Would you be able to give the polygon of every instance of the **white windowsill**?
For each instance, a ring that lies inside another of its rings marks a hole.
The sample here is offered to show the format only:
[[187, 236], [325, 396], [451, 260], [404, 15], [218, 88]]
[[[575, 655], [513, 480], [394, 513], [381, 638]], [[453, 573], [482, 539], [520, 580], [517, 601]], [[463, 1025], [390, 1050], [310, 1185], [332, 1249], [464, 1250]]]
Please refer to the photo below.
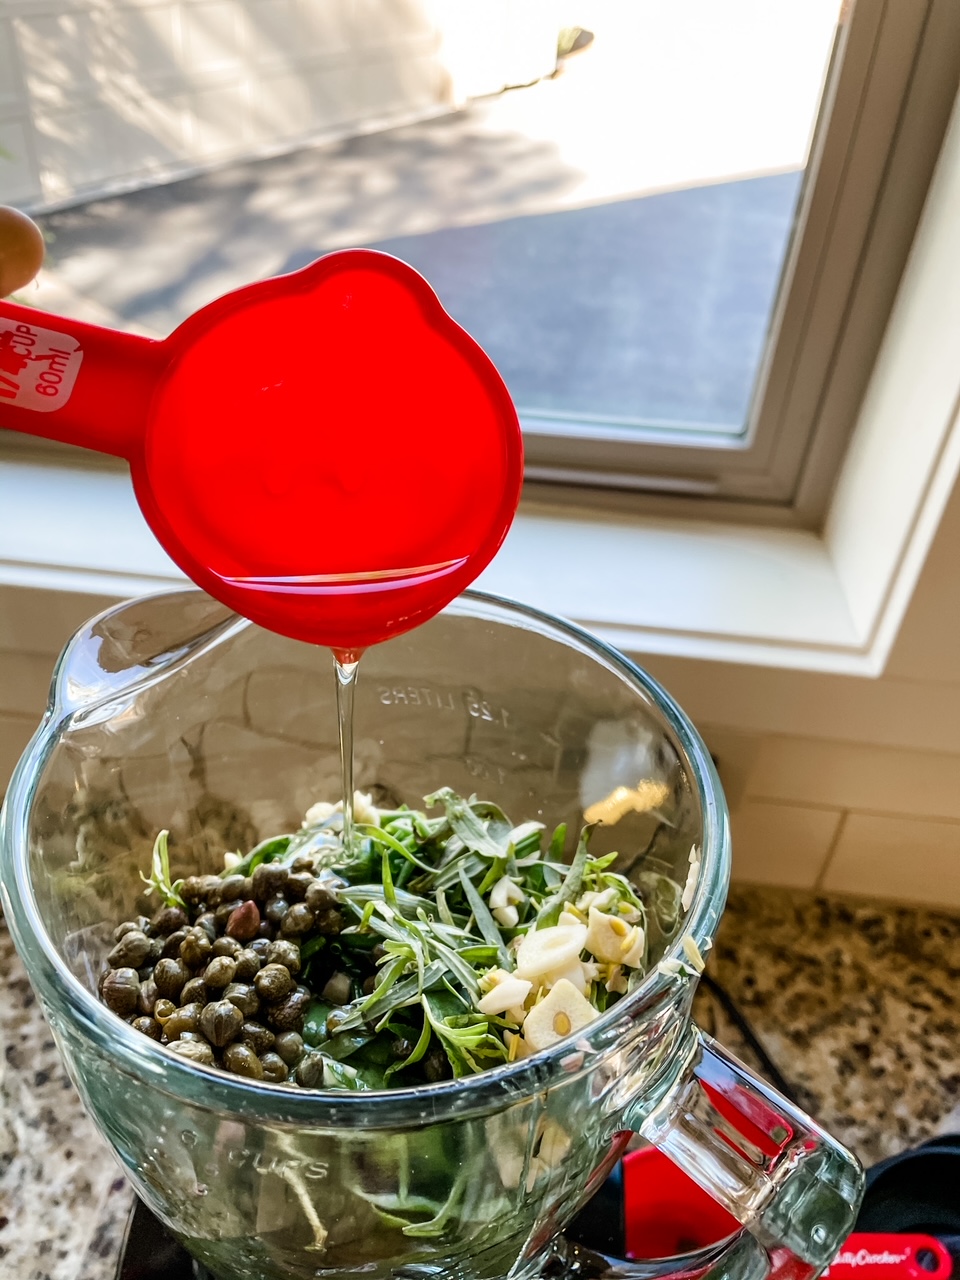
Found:
[[[822, 535], [791, 529], [581, 513], [524, 505], [505, 546], [477, 584], [575, 620], [625, 651], [869, 676], [880, 675], [960, 467], [960, 249], [960, 121], [955, 109], [906, 272]], [[184, 578], [154, 540], [140, 514], [126, 475], [30, 462], [0, 462], [0, 615], [18, 607], [17, 589], [119, 598], [181, 584]], [[41, 652], [50, 652], [50, 636], [26, 637]]]

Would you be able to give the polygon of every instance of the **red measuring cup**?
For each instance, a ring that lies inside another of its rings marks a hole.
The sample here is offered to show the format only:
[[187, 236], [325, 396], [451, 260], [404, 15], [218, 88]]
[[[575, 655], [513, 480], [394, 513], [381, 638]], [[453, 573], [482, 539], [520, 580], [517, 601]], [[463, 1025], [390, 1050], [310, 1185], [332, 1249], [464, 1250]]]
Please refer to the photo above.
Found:
[[196, 583], [233, 609], [271, 630], [351, 655], [430, 618], [472, 581], [498, 551], [515, 513], [522, 479], [522, 444], [516, 411], [496, 368], [473, 339], [448, 316], [424, 278], [399, 260], [367, 249], [329, 253], [301, 271], [242, 288], [197, 311], [166, 339], [155, 341], [0, 302], [0, 427], [76, 444], [128, 459], [142, 512], [167, 553]]

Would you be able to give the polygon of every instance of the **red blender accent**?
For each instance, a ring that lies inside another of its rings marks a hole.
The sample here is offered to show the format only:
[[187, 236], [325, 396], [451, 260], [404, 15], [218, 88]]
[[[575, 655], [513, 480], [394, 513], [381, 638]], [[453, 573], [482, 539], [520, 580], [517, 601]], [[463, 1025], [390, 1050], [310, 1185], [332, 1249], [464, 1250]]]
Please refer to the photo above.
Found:
[[[624, 1253], [631, 1259], [672, 1258], [715, 1245], [742, 1229], [739, 1222], [658, 1149], [650, 1147], [628, 1153], [622, 1160]], [[926, 1233], [853, 1232], [824, 1273], [831, 1280], [951, 1280], [955, 1268], [951, 1252], [942, 1240]], [[797, 1260], [774, 1249], [771, 1254], [771, 1280], [791, 1280]], [[704, 1271], [680, 1266], [669, 1275], [674, 1280], [696, 1280]]]
[[446, 313], [428, 284], [410, 266], [370, 249], [331, 253], [301, 271], [242, 288], [199, 310], [167, 338], [156, 342], [0, 301], [0, 426], [126, 457], [143, 514], [166, 551], [192, 580], [229, 607], [272, 631], [333, 648], [344, 660], [433, 616], [474, 580], [499, 549], [515, 513], [522, 479], [522, 443], [517, 415], [498, 371], [477, 344]]

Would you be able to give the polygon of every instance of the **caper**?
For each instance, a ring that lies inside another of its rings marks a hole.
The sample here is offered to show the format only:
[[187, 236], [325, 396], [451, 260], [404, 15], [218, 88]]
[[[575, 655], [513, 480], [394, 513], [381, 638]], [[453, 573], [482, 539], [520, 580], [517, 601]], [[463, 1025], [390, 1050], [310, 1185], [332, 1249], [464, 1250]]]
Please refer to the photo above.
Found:
[[341, 1009], [334, 1009], [327, 1017], [325, 1023], [325, 1030], [328, 1037], [334, 1036], [339, 1030], [343, 1022], [345, 1022], [350, 1015], [348, 1011]]
[[239, 1039], [259, 1056], [273, 1048], [275, 1041], [274, 1033], [256, 1021], [245, 1021]]
[[177, 906], [169, 905], [161, 908], [156, 912], [150, 923], [150, 931], [157, 936], [167, 936], [186, 927], [189, 922], [185, 911]]
[[225, 926], [227, 934], [232, 938], [244, 942], [252, 940], [257, 935], [261, 922], [259, 909], [253, 900], [249, 899], [234, 910], [229, 917]]
[[308, 889], [314, 880], [313, 874], [309, 871], [292, 872], [288, 877], [284, 892], [289, 902], [303, 902]]
[[219, 955], [210, 961], [204, 970], [203, 977], [206, 986], [213, 990], [219, 990], [225, 987], [234, 980], [236, 969], [236, 962], [228, 956]]
[[204, 898], [206, 904], [209, 909], [216, 907], [222, 900], [222, 882], [219, 876], [215, 875], [206, 875], [202, 877]]
[[145, 932], [149, 924], [147, 918], [142, 916], [134, 920], [130, 920], [123, 922], [117, 926], [113, 933], [113, 938], [114, 942], [119, 942], [123, 936], [129, 932], [136, 931]]
[[289, 909], [290, 904], [286, 898], [279, 894], [275, 894], [267, 900], [264, 909], [263, 916], [268, 923], [278, 926]]
[[230, 917], [242, 904], [239, 899], [233, 899], [223, 902], [215, 909], [214, 916], [218, 932], [223, 931]]
[[172, 1000], [179, 999], [183, 987], [190, 975], [182, 961], [168, 958], [164, 958], [157, 961], [153, 973], [153, 977], [160, 995]]
[[286, 1063], [274, 1052], [266, 1052], [260, 1058], [260, 1062], [264, 1079], [272, 1083], [282, 1083], [287, 1079], [289, 1072]]
[[187, 903], [195, 903], [200, 901], [202, 896], [202, 877], [193, 875], [185, 878], [180, 887], [180, 895]]
[[423, 1060], [423, 1069], [425, 1077], [429, 1082], [434, 1083], [450, 1077], [452, 1072], [446, 1053], [441, 1049], [432, 1049]]
[[131, 1026], [139, 1032], [146, 1035], [155, 1040], [160, 1040], [162, 1033], [162, 1029], [160, 1025], [153, 1017], [145, 1016], [139, 1016], [132, 1021]]
[[220, 880], [220, 903], [226, 903], [244, 898], [245, 878], [242, 874], [232, 874]]
[[205, 964], [212, 954], [212, 943], [205, 930], [201, 928], [194, 927], [188, 931], [181, 944], [179, 954], [181, 960], [192, 968], [199, 968]]
[[240, 951], [236, 958], [236, 972], [235, 977], [237, 981], [246, 982], [252, 982], [262, 966], [261, 957], [251, 948], [247, 948]]
[[335, 906], [337, 900], [335, 896], [325, 884], [315, 878], [307, 889], [305, 899], [308, 907], [316, 913], [324, 909]]
[[239, 1009], [229, 1001], [222, 1000], [205, 1006], [200, 1015], [200, 1029], [212, 1044], [221, 1048], [236, 1038], [240, 1033], [244, 1021], [243, 1016]]
[[281, 891], [285, 885], [288, 873], [286, 868], [281, 865], [266, 863], [261, 863], [254, 871], [252, 875], [253, 896], [260, 902], [264, 902]]
[[245, 1017], [253, 1017], [259, 1010], [260, 1002], [254, 987], [244, 983], [233, 982], [226, 986], [223, 992], [223, 998], [229, 1000], [239, 1008]]
[[350, 976], [345, 972], [340, 970], [334, 972], [323, 987], [321, 993], [323, 998], [333, 1004], [342, 1005], [349, 1003], [353, 995], [353, 986]]
[[138, 1000], [138, 1009], [141, 1014], [148, 1016], [152, 1015], [158, 996], [156, 985], [152, 978], [145, 981], [141, 982]]
[[276, 1036], [274, 1047], [276, 1052], [289, 1067], [295, 1066], [304, 1055], [304, 1043], [301, 1035], [293, 1031], [286, 1031]]
[[292, 974], [297, 974], [301, 966], [300, 948], [297, 944], [289, 940], [277, 940], [270, 943], [266, 956], [267, 963], [274, 963], [283, 965]]
[[215, 1059], [213, 1051], [208, 1043], [197, 1041], [188, 1041], [180, 1039], [170, 1044], [168, 1048], [177, 1055], [199, 1064], [206, 1065], [214, 1065]]
[[138, 969], [149, 957], [151, 950], [151, 941], [139, 928], [125, 933], [107, 956], [107, 963], [114, 969], [127, 967]]
[[177, 1040], [186, 1032], [195, 1032], [199, 1026], [200, 1015], [204, 1006], [195, 1002], [183, 1005], [174, 1011], [164, 1024], [163, 1029], [169, 1041]]
[[196, 917], [194, 927], [203, 930], [212, 944], [218, 935], [217, 925], [214, 913], [211, 911], [205, 911]]
[[301, 1087], [314, 1088], [321, 1086], [323, 1081], [323, 1058], [321, 1054], [312, 1052], [304, 1055], [296, 1066], [295, 1075], [296, 1081]]
[[160, 998], [155, 1002], [153, 1016], [163, 1026], [176, 1011], [177, 1007], [172, 1000], [164, 998]]
[[240, 943], [236, 939], [226, 936], [222, 936], [217, 938], [213, 944], [212, 951], [214, 956], [228, 956], [235, 959], [242, 948]]
[[204, 1004], [209, 1000], [210, 994], [202, 976], [197, 976], [189, 980], [182, 989], [180, 997], [181, 1004], [199, 1003]]
[[343, 926], [343, 918], [340, 912], [334, 908], [325, 908], [316, 913], [315, 924], [318, 931], [322, 934], [330, 936], [339, 934]]
[[310, 872], [311, 876], [315, 872], [316, 864], [316, 859], [314, 855], [307, 853], [303, 853], [297, 855], [289, 865], [290, 872]]
[[101, 994], [103, 1001], [113, 1012], [123, 1016], [131, 1015], [137, 1008], [140, 991], [140, 981], [135, 969], [128, 967], [121, 967], [108, 972], [104, 978], [101, 987]]
[[392, 1056], [399, 1061], [404, 1060], [409, 1057], [415, 1047], [411, 1041], [406, 1038], [401, 1036], [393, 1040], [390, 1047]]
[[271, 943], [271, 939], [266, 936], [259, 936], [250, 943], [248, 949], [252, 951], [263, 961]]
[[313, 928], [315, 921], [315, 915], [304, 902], [298, 902], [289, 908], [283, 917], [281, 923], [281, 929], [285, 934], [297, 936], [307, 933]]
[[283, 999], [293, 991], [296, 985], [294, 980], [287, 969], [282, 965], [274, 963], [269, 963], [259, 971], [255, 978], [254, 982], [258, 995], [266, 1001], [278, 1001]]
[[263, 1068], [259, 1059], [249, 1047], [239, 1043], [232, 1043], [224, 1050], [223, 1059], [224, 1068], [236, 1074], [253, 1079], [263, 1079], [264, 1075]]
[[304, 1015], [311, 998], [308, 990], [304, 987], [299, 987], [285, 999], [272, 1005], [268, 1012], [268, 1018], [271, 1024], [279, 1031], [302, 1031]]
[[170, 958], [174, 959], [179, 958], [181, 946], [187, 935], [185, 929], [178, 929], [170, 934], [166, 938], [161, 940], [161, 949], [160, 954], [162, 958]]

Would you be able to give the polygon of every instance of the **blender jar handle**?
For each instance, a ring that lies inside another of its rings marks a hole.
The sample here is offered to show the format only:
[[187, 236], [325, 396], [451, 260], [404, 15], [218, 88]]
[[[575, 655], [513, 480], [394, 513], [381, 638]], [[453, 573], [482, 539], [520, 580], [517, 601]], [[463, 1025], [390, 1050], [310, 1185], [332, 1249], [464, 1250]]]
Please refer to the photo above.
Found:
[[771, 1270], [795, 1280], [816, 1276], [830, 1263], [853, 1227], [863, 1190], [863, 1172], [856, 1158], [798, 1108], [748, 1070], [717, 1043], [694, 1026], [691, 1048], [678, 1082], [639, 1126], [639, 1134], [655, 1145], [748, 1229], [768, 1255]]
[[[857, 1160], [804, 1113], [752, 1073], [695, 1026], [679, 1077], [651, 1112], [646, 1109], [635, 1130], [664, 1153], [748, 1230], [700, 1254], [695, 1274], [703, 1280], [761, 1280], [772, 1275], [778, 1280], [812, 1280], [829, 1265], [852, 1229], [863, 1191], [863, 1172]], [[662, 1262], [632, 1262], [610, 1259], [564, 1243], [565, 1274], [587, 1280], [647, 1280], [676, 1273]]]

